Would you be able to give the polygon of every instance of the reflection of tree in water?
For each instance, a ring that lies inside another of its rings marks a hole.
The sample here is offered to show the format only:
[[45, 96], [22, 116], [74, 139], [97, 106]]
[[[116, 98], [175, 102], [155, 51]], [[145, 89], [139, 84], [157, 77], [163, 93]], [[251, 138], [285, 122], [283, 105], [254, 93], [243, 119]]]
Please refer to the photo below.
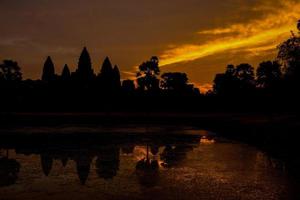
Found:
[[[85, 184], [88, 178], [91, 168], [91, 163], [94, 157], [96, 157], [96, 172], [99, 177], [105, 179], [111, 179], [116, 176], [120, 166], [120, 147], [122, 147], [122, 152], [124, 153], [133, 155], [134, 153], [135, 146], [143, 145], [146, 140], [149, 145], [147, 145], [147, 152], [146, 154], [143, 147], [142, 151], [144, 156], [136, 163], [136, 174], [141, 185], [148, 186], [155, 186], [159, 179], [159, 164], [157, 159], [160, 155], [164, 167], [170, 167], [174, 166], [186, 157], [186, 153], [192, 149], [195, 145], [199, 143], [199, 137], [165, 138], [164, 137], [157, 139], [145, 139], [134, 141], [130, 143], [118, 143], [118, 145], [104, 144], [103, 146], [95, 148], [97, 146], [79, 148], [76, 146], [54, 146], [48, 145], [33, 146], [23, 146], [15, 148], [15, 152], [18, 154], [27, 155], [39, 155], [42, 171], [45, 176], [49, 176], [54, 165], [54, 161], [61, 162], [64, 167], [67, 165], [68, 160], [74, 160], [78, 176], [81, 184]], [[1, 185], [5, 184], [13, 184], [13, 178], [16, 181], [20, 164], [15, 161], [4, 162], [5, 159], [0, 156], [1, 160], [0, 173]], [[160, 147], [166, 146], [164, 145], [169, 143], [162, 153], [160, 151]], [[6, 160], [10, 160], [7, 157], [6, 155]], [[149, 158], [149, 153], [152, 156]], [[174, 149], [173, 146], [177, 146]]]
[[149, 159], [149, 148], [147, 145], [147, 153], [146, 158], [144, 158], [139, 161], [138, 162], [136, 166], [136, 173], [140, 184], [144, 186], [150, 187], [155, 186], [158, 181], [159, 177], [159, 165], [157, 160], [153, 160]]
[[41, 163], [42, 169], [46, 177], [47, 176], [49, 175], [52, 168], [53, 162], [53, 157], [50, 155], [46, 153], [42, 153], [41, 156]]
[[92, 157], [87, 154], [80, 154], [82, 155], [77, 155], [75, 159], [74, 160], [76, 163], [76, 167], [78, 176], [82, 185], [86, 185], [85, 184], [90, 172], [90, 168], [92, 160]]
[[103, 151], [99, 152], [97, 157], [96, 164], [96, 171], [99, 177], [99, 178], [110, 179], [111, 179], [117, 175], [117, 171], [119, 170], [120, 158], [119, 156], [120, 152], [119, 148], [115, 147], [108, 147], [110, 148], [105, 148]]
[[7, 186], [14, 184], [15, 184], [18, 178], [18, 174], [20, 169], [20, 164], [14, 159], [10, 159], [7, 157], [1, 157], [0, 155], [0, 187]]
[[164, 162], [162, 165], [162, 166], [167, 168], [174, 167], [180, 164], [186, 157], [188, 152], [192, 151], [193, 149], [191, 146], [182, 144], [175, 147], [170, 146], [172, 145], [167, 145], [164, 150], [161, 154], [160, 156], [161, 158]]

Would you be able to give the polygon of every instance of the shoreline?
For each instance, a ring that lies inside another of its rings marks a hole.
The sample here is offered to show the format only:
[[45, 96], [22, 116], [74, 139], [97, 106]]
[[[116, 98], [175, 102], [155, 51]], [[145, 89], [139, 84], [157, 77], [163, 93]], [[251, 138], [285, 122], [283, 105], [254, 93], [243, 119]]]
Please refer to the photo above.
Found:
[[241, 113], [227, 113], [223, 112], [205, 113], [176, 113], [167, 112], [163, 113], [151, 112], [103, 112], [99, 113], [0, 113], [1, 122], [0, 129], [1, 136], [4, 137], [3, 131], [27, 127], [50, 127], [54, 129], [63, 125], [68, 126], [72, 125], [79, 126], [89, 126], [102, 125], [105, 127], [120, 127], [129, 125], [146, 126], [172, 126], [179, 129], [188, 126], [217, 133], [219, 136], [249, 144], [257, 147], [268, 153], [289, 160], [294, 156], [298, 166], [300, 166], [300, 159], [297, 154], [298, 150], [298, 130], [300, 130], [300, 119], [296, 113]]

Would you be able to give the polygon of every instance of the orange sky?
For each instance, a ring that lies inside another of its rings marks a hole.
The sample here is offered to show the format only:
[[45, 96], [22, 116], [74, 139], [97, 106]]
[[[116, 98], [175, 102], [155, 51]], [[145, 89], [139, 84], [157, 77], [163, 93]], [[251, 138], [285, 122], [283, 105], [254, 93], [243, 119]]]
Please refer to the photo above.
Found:
[[52, 56], [59, 74], [65, 62], [74, 70], [77, 64], [78, 57], [83, 46], [87, 46], [91, 54], [95, 71], [99, 71], [103, 58], [109, 54], [114, 64], [118, 64], [122, 71], [122, 78], [132, 77], [135, 72], [135, 66], [154, 55], [159, 56], [163, 71], [178, 71], [187, 72], [191, 81], [208, 89], [215, 74], [224, 71], [227, 64], [249, 63], [256, 67], [261, 60], [274, 59], [276, 55], [276, 46], [290, 35], [290, 30], [295, 30], [295, 25], [300, 16], [300, 2], [296, 0], [212, 0], [208, 1], [194, 0], [167, 0], [163, 1], [155, 0], [149, 1], [127, 0], [88, 0], [0, 0], [0, 21], [2, 25], [0, 29], [0, 59], [10, 58], [18, 61], [23, 70], [25, 78], [39, 78], [44, 60], [48, 55]]

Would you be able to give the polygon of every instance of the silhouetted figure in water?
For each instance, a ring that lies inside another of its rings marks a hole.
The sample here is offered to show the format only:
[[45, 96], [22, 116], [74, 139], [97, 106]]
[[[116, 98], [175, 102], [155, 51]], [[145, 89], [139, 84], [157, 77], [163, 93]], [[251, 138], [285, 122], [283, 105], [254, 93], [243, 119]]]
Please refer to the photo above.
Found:
[[120, 160], [119, 156], [120, 152], [119, 148], [112, 147], [110, 148], [106, 148], [102, 151], [98, 153], [96, 163], [96, 171], [100, 179], [101, 178], [102, 178], [106, 180], [109, 179], [111, 179], [117, 175], [117, 171], [119, 170]]
[[46, 60], [43, 68], [42, 79], [43, 81], [47, 82], [54, 81], [56, 78], [55, 72], [55, 68], [52, 60], [50, 56], [48, 56]]
[[44, 176], [49, 176], [50, 173], [53, 165], [53, 157], [46, 153], [42, 153], [40, 157], [41, 157], [41, 164], [43, 172], [46, 175]]
[[65, 81], [69, 81], [71, 79], [71, 75], [68, 65], [66, 64], [63, 69], [61, 76], [61, 80]]
[[76, 71], [73, 75], [74, 80], [76, 80], [80, 82], [85, 83], [92, 81], [94, 78], [95, 77], [94, 72], [92, 68], [92, 64], [90, 56], [88, 51], [86, 47], [85, 46], [80, 56], [78, 64], [78, 67]]
[[7, 82], [14, 81], [20, 81], [22, 80], [22, 76], [21, 69], [18, 64], [18, 63], [11, 60], [4, 60], [2, 64], [0, 64], [0, 82], [3, 81], [9, 81]]

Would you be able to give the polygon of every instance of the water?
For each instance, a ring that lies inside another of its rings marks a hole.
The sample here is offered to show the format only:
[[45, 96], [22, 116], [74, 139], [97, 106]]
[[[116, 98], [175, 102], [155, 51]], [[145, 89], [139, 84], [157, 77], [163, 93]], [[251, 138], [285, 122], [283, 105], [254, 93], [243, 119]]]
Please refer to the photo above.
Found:
[[[298, 184], [285, 168], [284, 163], [269, 156], [255, 148], [244, 144], [223, 139], [210, 132], [187, 127], [183, 128], [172, 127], [162, 128], [144, 127], [118, 128], [75, 128], [66, 127], [58, 129], [24, 129], [15, 131], [13, 138], [9, 138], [0, 142], [1, 153], [0, 166], [0, 200], [13, 199], [46, 199], [138, 199], [267, 199], [296, 199]], [[25, 134], [28, 141], [18, 135]], [[63, 137], [57, 133], [62, 133]]]

